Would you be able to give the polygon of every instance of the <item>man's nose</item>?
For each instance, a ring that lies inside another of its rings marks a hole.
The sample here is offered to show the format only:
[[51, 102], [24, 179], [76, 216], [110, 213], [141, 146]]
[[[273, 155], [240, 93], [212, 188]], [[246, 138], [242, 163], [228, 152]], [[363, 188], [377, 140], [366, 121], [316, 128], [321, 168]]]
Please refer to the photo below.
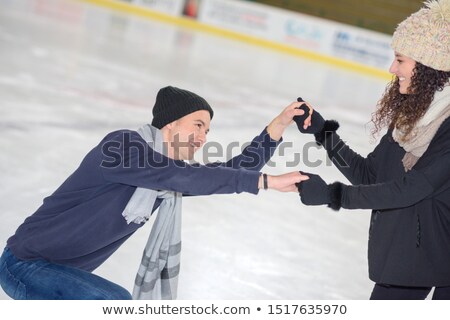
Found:
[[201, 146], [206, 143], [206, 133], [199, 133], [197, 136], [197, 141], [199, 141], [201, 145]]

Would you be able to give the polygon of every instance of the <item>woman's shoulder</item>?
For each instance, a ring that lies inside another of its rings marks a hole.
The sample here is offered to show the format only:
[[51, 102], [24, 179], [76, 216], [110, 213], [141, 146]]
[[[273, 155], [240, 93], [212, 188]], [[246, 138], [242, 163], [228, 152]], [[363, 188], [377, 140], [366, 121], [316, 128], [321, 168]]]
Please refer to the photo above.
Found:
[[439, 150], [439, 152], [448, 152], [449, 149], [450, 151], [450, 117], [448, 117], [441, 125], [430, 143], [430, 147], [428, 148], [438, 148], [435, 150]]
[[446, 136], [450, 134], [450, 117], [447, 118], [447, 119], [443, 121], [443, 122], [439, 128], [436, 133], [436, 136], [442, 135], [446, 135]]

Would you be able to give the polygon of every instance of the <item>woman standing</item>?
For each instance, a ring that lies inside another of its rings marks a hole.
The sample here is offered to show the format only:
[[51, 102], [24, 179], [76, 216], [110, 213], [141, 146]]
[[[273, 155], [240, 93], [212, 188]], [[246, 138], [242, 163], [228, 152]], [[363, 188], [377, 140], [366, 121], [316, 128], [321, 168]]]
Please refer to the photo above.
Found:
[[314, 110], [312, 114], [312, 126], [304, 130], [303, 121], [299, 127], [300, 131], [314, 134], [318, 143], [324, 146], [333, 162], [353, 185], [345, 185], [339, 182], [328, 185], [317, 175], [310, 174], [310, 179], [302, 182], [298, 185], [302, 203], [309, 205], [327, 204], [334, 209], [372, 209], [368, 247], [369, 277], [376, 283], [370, 299], [425, 299], [434, 286], [433, 299], [450, 299], [450, 80], [450, 0], [435, 0], [426, 2], [426, 6], [403, 21], [396, 29], [391, 43], [396, 55], [389, 71], [396, 77], [388, 86], [372, 119], [375, 125], [374, 134], [386, 126], [388, 130], [376, 148], [365, 158], [352, 151], [340, 138], [336, 131], [339, 125], [334, 121], [326, 121]]

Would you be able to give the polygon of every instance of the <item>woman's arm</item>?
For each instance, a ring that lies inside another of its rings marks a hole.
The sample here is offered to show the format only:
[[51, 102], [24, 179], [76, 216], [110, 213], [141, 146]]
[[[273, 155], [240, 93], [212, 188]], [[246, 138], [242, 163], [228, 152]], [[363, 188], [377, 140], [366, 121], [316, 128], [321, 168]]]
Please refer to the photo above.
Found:
[[[335, 120], [329, 120], [325, 121], [323, 117], [306, 102], [300, 108], [304, 110], [305, 114], [301, 116], [296, 116], [294, 119], [300, 132], [307, 134], [314, 134], [317, 144], [323, 146], [327, 152], [329, 157], [336, 166], [352, 184], [369, 184], [374, 182], [376, 176], [377, 164], [375, 160], [378, 147], [370, 154], [365, 158], [352, 150], [340, 137], [336, 132], [340, 125]], [[307, 126], [303, 124], [310, 118], [310, 125]]]
[[302, 202], [308, 205], [328, 204], [331, 208], [338, 209], [341, 207], [351, 209], [390, 209], [407, 207], [413, 205], [435, 193], [439, 193], [442, 188], [447, 188], [450, 180], [450, 120], [446, 120], [446, 125], [441, 127], [425, 153], [419, 160], [413, 169], [405, 173], [397, 179], [383, 183], [349, 186], [338, 182], [328, 185], [317, 175], [309, 175], [310, 179], [299, 184], [298, 186]]

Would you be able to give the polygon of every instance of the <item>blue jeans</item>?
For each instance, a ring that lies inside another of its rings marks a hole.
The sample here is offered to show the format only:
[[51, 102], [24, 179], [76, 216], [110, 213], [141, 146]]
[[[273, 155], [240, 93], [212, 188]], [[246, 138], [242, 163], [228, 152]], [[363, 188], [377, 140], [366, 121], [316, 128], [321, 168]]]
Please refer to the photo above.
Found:
[[30, 261], [25, 261], [17, 259], [12, 253], [9, 248], [5, 248], [0, 259], [0, 284], [3, 289], [11, 298], [19, 300], [29, 299], [32, 300], [131, 300], [131, 295], [127, 290], [120, 286], [89, 272], [69, 266], [54, 264], [42, 259]]

